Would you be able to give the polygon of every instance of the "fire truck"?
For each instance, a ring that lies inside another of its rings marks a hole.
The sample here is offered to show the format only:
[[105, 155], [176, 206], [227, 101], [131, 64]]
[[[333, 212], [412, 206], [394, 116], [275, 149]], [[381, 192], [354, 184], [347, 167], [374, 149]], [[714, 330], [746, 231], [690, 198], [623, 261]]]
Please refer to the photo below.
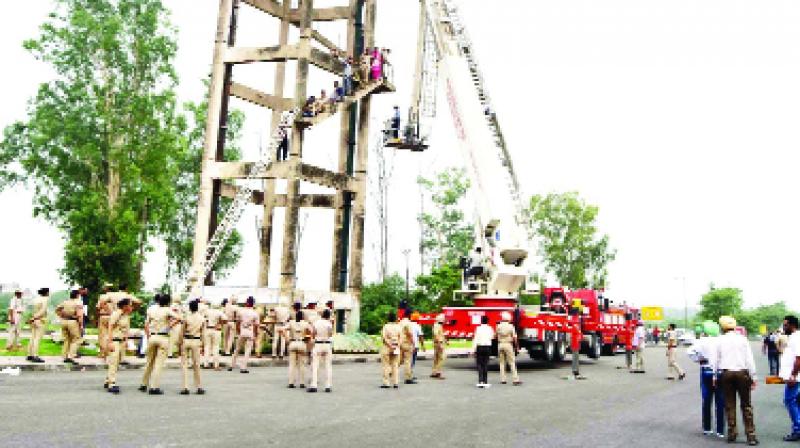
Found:
[[[570, 291], [564, 288], [546, 288], [542, 291], [527, 286], [533, 267], [528, 255], [533, 233], [520, 193], [518, 178], [470, 38], [454, 3], [449, 0], [420, 0], [421, 11], [415, 82], [406, 125], [401, 128], [396, 115], [386, 131], [385, 147], [421, 151], [428, 149], [427, 138], [436, 109], [437, 84], [442, 81], [475, 206], [475, 255], [464, 267], [462, 288], [454, 293], [456, 306], [447, 306], [440, 311], [444, 316], [444, 332], [450, 338], [471, 338], [484, 315], [493, 327], [500, 321], [503, 312], [512, 314], [520, 345], [533, 358], [552, 362], [566, 359], [568, 351], [572, 353], [573, 372], [578, 376], [578, 355], [583, 352], [594, 359], [630, 345], [636, 310], [614, 306], [598, 292], [590, 290]], [[409, 316], [421, 324], [432, 324], [439, 312]], [[401, 305], [399, 315], [405, 315], [405, 307]]]

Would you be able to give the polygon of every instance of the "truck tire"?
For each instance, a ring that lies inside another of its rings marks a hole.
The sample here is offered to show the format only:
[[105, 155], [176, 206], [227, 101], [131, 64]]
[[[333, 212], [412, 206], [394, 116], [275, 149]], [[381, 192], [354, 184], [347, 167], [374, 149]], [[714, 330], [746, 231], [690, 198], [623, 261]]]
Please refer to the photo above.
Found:
[[601, 338], [599, 334], [591, 335], [591, 339], [589, 345], [589, 349], [588, 356], [592, 359], [596, 359], [600, 358], [602, 349]]
[[556, 342], [552, 339], [544, 341], [544, 351], [543, 356], [545, 361], [550, 362], [554, 362], [556, 358]]
[[566, 340], [560, 340], [556, 342], [555, 349], [555, 357], [556, 361], [562, 361], [566, 359], [567, 348], [567, 344]]
[[614, 356], [616, 351], [616, 346], [617, 348], [618, 344], [616, 336], [611, 344], [603, 344], [603, 348], [602, 355], [605, 356]]

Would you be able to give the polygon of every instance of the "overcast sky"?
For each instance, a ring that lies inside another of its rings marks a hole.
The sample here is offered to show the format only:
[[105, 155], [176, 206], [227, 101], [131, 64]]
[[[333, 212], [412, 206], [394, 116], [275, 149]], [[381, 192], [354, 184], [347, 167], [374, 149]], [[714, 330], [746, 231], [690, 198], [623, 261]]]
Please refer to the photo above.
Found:
[[[461, 0], [463, 16], [472, 37], [525, 194], [575, 191], [600, 208], [599, 225], [619, 254], [610, 268], [610, 295], [642, 305], [683, 306], [683, 281], [691, 305], [710, 284], [743, 288], [747, 306], [782, 299], [800, 309], [800, 301], [794, 297], [800, 247], [797, 177], [800, 110], [800, 3], [791, 1], [687, 0], [526, 1], [482, 2]], [[52, 226], [31, 216], [31, 193], [22, 188], [0, 192], [2, 250], [0, 282], [18, 281], [26, 287], [63, 286], [57, 271], [63, 265], [61, 236]], [[0, 54], [8, 63], [3, 71], [0, 127], [24, 117], [27, 100], [52, 73], [20, 48], [23, 39], [33, 37], [52, 6], [50, 0], [29, 0], [21, 8], [17, 2], [0, 2]], [[390, 253], [393, 271], [406, 269], [402, 249], [417, 247], [416, 215], [420, 201], [414, 178], [460, 162], [447, 107], [442, 101], [428, 154], [397, 154], [391, 193], [392, 207]], [[179, 33], [179, 52], [176, 62], [181, 100], [198, 100], [204, 94], [202, 80], [209, 70], [218, 2], [214, 0], [165, 0]], [[372, 118], [376, 129], [395, 104], [408, 107], [416, 41], [417, 0], [379, 0], [377, 45], [392, 48], [398, 93], [377, 99]], [[297, 279], [301, 288], [327, 289], [332, 212], [316, 210], [307, 215]], [[239, 226], [248, 242], [240, 264], [225, 284], [254, 285], [258, 259], [255, 230], [260, 208], [247, 211]], [[276, 44], [277, 32], [273, 22], [244, 7], [239, 43], [250, 46]], [[327, 123], [311, 133], [306, 147], [311, 163], [333, 167], [336, 153], [336, 123]], [[245, 133], [246, 156], [255, 157], [269, 117], [264, 111], [235, 102], [248, 115]], [[270, 91], [272, 72], [269, 64], [249, 66], [236, 71], [237, 80]], [[165, 259], [158, 248], [145, 268], [149, 287], [162, 283]], [[368, 224], [366, 266], [367, 281], [375, 277], [375, 255], [370, 246], [378, 239], [374, 219]], [[342, 44], [344, 27], [323, 26], [319, 29]], [[311, 78], [311, 91], [328, 87], [329, 80], [316, 71]], [[411, 257], [412, 275], [420, 270], [414, 250]], [[277, 264], [270, 279], [277, 286]], [[319, 0], [318, 5], [345, 3]]]

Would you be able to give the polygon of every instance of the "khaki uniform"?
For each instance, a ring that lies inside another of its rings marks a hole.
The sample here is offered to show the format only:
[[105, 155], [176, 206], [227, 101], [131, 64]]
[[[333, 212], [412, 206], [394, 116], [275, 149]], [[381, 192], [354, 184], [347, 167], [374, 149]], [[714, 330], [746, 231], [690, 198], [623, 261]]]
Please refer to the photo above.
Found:
[[307, 355], [307, 346], [305, 340], [311, 332], [311, 328], [308, 322], [304, 321], [292, 321], [287, 326], [286, 333], [289, 340], [289, 385], [296, 385], [298, 381], [302, 386], [305, 382], [305, 367]]
[[110, 293], [105, 293], [99, 296], [96, 306], [96, 310], [98, 319], [98, 343], [100, 350], [99, 356], [103, 357], [108, 354], [108, 347], [110, 343], [110, 330], [109, 323], [110, 317], [115, 307], [112, 304]]
[[[317, 321], [321, 319], [319, 312], [315, 309], [304, 309], [303, 312], [304, 320], [309, 323], [310, 328]], [[313, 352], [314, 342], [309, 338], [306, 342], [306, 352], [308, 356]], [[307, 355], [307, 362], [310, 364], [311, 360]]]
[[677, 363], [676, 358], [677, 343], [678, 344], [676, 332], [673, 330], [669, 330], [671, 331], [667, 331], [667, 353], [668, 367], [671, 375], [674, 371], [674, 374], [679, 377], [685, 373]]
[[194, 377], [194, 386], [199, 389], [202, 388], [200, 376], [200, 370], [201, 350], [206, 323], [204, 316], [199, 311], [187, 315], [184, 320], [184, 332], [182, 336], [181, 361], [183, 374], [183, 389], [188, 389], [189, 371], [189, 358], [191, 355], [192, 361], [192, 366]]
[[108, 369], [106, 380], [106, 384], [113, 387], [116, 383], [117, 373], [126, 349], [128, 335], [130, 328], [130, 316], [122, 312], [122, 310], [115, 310], [109, 318], [110, 338], [108, 349], [108, 355], [107, 359]]
[[246, 370], [251, 352], [253, 348], [256, 331], [259, 321], [258, 313], [253, 308], [242, 307], [237, 310], [236, 315], [238, 326], [238, 336], [231, 363], [231, 367], [237, 366], [237, 360], [240, 350], [242, 353], [240, 369]]
[[273, 333], [272, 352], [273, 357], [277, 356], [282, 357], [287, 354], [287, 341], [286, 332], [289, 320], [290, 320], [290, 310], [286, 307], [281, 305], [275, 308], [275, 329]]
[[6, 350], [12, 351], [13, 350], [22, 348], [21, 338], [22, 322], [22, 316], [24, 312], [24, 308], [23, 301], [21, 297], [12, 296], [9, 302], [8, 311], [8, 315], [9, 319], [7, 331], [8, 331], [8, 338], [6, 342]]
[[401, 332], [402, 330], [400, 324], [393, 322], [386, 323], [381, 332], [383, 341], [383, 345], [381, 349], [381, 361], [383, 369], [383, 386], [395, 385], [398, 385], [399, 379], [400, 344]]
[[174, 303], [169, 307], [174, 315], [179, 316], [180, 321], [172, 326], [169, 331], [169, 343], [168, 356], [171, 357], [175, 356], [183, 331], [183, 317], [184, 319], [183, 311], [179, 303]]
[[508, 322], [500, 322], [496, 327], [496, 332], [498, 340], [498, 348], [501, 382], [506, 382], [506, 364], [510, 367], [512, 374], [512, 382], [519, 382], [518, 372], [516, 367], [514, 339], [516, 338], [516, 331], [513, 325]]
[[320, 361], [322, 361], [326, 372], [326, 381], [325, 388], [332, 388], [332, 357], [333, 359], [332, 345], [333, 329], [329, 320], [319, 319], [313, 325], [315, 344], [312, 353], [312, 376], [310, 386], [316, 389], [318, 382], [318, 373]]
[[438, 322], [433, 325], [433, 338], [434, 354], [432, 374], [434, 376], [441, 376], [445, 357], [445, 353], [447, 340], [444, 334], [443, 325]]
[[142, 380], [142, 385], [154, 389], [158, 389], [160, 384], [160, 376], [169, 348], [170, 320], [176, 320], [181, 318], [168, 307], [155, 306], [148, 309], [147, 314], [147, 320], [146, 324], [150, 334], [148, 340], [146, 355], [146, 364], [144, 374]]
[[230, 355], [232, 353], [235, 334], [236, 311], [238, 306], [229, 302], [226, 305], [224, 309], [226, 323], [223, 327], [223, 353]]
[[208, 308], [204, 314], [205, 318], [206, 328], [204, 334], [204, 353], [205, 359], [203, 364], [207, 366], [211, 364], [213, 358], [214, 367], [219, 369], [220, 357], [221, 331], [225, 316], [221, 310], [213, 308]]
[[414, 350], [413, 335], [414, 331], [413, 324], [409, 319], [403, 318], [399, 324], [401, 328], [400, 343], [400, 364], [402, 364], [404, 368], [404, 377], [407, 381], [413, 379], [413, 374], [412, 363]]
[[81, 343], [81, 328], [80, 321], [83, 311], [83, 304], [80, 298], [70, 299], [63, 302], [56, 307], [56, 313], [61, 320], [63, 342], [62, 351], [62, 357], [65, 359], [72, 359], [76, 357], [78, 349]]
[[31, 337], [28, 348], [28, 356], [37, 357], [38, 355], [40, 342], [44, 334], [47, 324], [47, 317], [49, 296], [38, 296], [32, 303], [33, 312], [30, 320], [31, 330]]
[[255, 331], [254, 351], [256, 357], [260, 358], [266, 338], [265, 334], [266, 330], [260, 324], [265, 321], [266, 316], [266, 312], [263, 306], [258, 306], [260, 307], [254, 308], [258, 316], [259, 325], [256, 326]]

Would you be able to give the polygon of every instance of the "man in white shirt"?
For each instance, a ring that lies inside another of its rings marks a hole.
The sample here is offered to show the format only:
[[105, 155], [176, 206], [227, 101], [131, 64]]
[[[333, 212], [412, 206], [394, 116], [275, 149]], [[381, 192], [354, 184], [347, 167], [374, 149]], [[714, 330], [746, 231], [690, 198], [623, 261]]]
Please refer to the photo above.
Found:
[[639, 322], [637, 327], [633, 335], [632, 345], [634, 349], [636, 357], [635, 362], [635, 367], [630, 370], [631, 373], [645, 373], [643, 356], [647, 338], [647, 333], [642, 322]]
[[[707, 320], [702, 326], [702, 335], [687, 351], [688, 357], [700, 365], [701, 376], [702, 426], [704, 435], [710, 436], [715, 434], [720, 438], [724, 438], [724, 398], [720, 387], [715, 387], [714, 380], [715, 368], [713, 362], [717, 348], [720, 329], [716, 323]], [[712, 404], [715, 404], [716, 434], [711, 428]]]
[[421, 325], [417, 322], [413, 321], [412, 325], [414, 348], [413, 356], [412, 361], [412, 369], [415, 369], [415, 366], [418, 353], [421, 350], [424, 354], [425, 350], [424, 343], [425, 343], [423, 331]]
[[796, 441], [800, 440], [800, 407], [798, 404], [798, 393], [800, 389], [798, 386], [797, 377], [800, 372], [800, 332], [798, 332], [798, 319], [795, 315], [790, 315], [785, 317], [783, 324], [784, 333], [788, 336], [788, 342], [781, 356], [779, 376], [785, 381], [785, 388], [784, 403], [792, 423], [792, 432], [788, 435], [784, 437], [783, 441]]
[[736, 332], [736, 322], [734, 318], [729, 316], [723, 316], [718, 320], [724, 334], [719, 339], [716, 354], [712, 361], [716, 374], [715, 384], [722, 388], [725, 401], [725, 410], [728, 425], [727, 438], [728, 443], [735, 442], [737, 437], [736, 420], [736, 410], [737, 394], [741, 402], [741, 406], [748, 445], [754, 446], [759, 444], [755, 432], [753, 409], [751, 402], [751, 391], [755, 389], [757, 382], [756, 369], [750, 344], [746, 337]]
[[480, 388], [487, 388], [491, 386], [488, 382], [488, 364], [491, 353], [492, 340], [494, 339], [494, 330], [488, 325], [489, 319], [485, 315], [481, 317], [481, 324], [475, 330], [473, 341], [473, 349], [477, 364], [479, 380], [476, 386]]

